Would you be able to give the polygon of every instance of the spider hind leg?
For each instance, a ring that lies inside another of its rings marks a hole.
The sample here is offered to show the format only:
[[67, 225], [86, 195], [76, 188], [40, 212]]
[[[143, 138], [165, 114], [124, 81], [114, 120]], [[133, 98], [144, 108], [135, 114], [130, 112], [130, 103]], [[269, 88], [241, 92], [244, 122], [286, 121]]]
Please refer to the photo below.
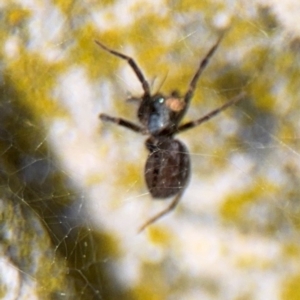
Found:
[[178, 193], [167, 208], [163, 210], [159, 213], [155, 215], [152, 217], [141, 226], [140, 227], [138, 231], [138, 233], [142, 232], [143, 230], [170, 212], [174, 209], [175, 209], [181, 199], [184, 189], [179, 193]]

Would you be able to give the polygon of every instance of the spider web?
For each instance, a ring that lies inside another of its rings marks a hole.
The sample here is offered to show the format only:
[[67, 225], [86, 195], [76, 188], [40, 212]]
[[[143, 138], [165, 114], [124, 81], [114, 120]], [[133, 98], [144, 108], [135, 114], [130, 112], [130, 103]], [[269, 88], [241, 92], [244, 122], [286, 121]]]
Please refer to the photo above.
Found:
[[[0, 294], [2, 299], [172, 299], [296, 299], [300, 297], [298, 284], [300, 276], [299, 255], [299, 175], [300, 171], [299, 136], [299, 71], [297, 14], [299, 3], [292, 1], [276, 2], [260, 1], [252, 2], [228, 1], [200, 4], [196, 1], [184, 2], [144, 2], [136, 1], [75, 1], [71, 2], [3, 1], [1, 25], [2, 40], [1, 117], [1, 227]], [[184, 94], [200, 60], [217, 39], [220, 32], [229, 27], [222, 42], [199, 81], [196, 92], [185, 120], [194, 120], [220, 106], [242, 90], [246, 92], [247, 98], [205, 124], [177, 136], [189, 149], [192, 163], [191, 180], [176, 210], [141, 233], [136, 233], [140, 225], [168, 205], [167, 201], [152, 201], [143, 179], [143, 170], [147, 155], [144, 145], [145, 137], [111, 124], [102, 124], [98, 118], [100, 112], [122, 117], [135, 122], [138, 103], [127, 103], [124, 98], [142, 95], [141, 85], [128, 65], [98, 48], [92, 41], [97, 39], [115, 49], [134, 57], [151, 84], [153, 90], [167, 94], [175, 89]]]

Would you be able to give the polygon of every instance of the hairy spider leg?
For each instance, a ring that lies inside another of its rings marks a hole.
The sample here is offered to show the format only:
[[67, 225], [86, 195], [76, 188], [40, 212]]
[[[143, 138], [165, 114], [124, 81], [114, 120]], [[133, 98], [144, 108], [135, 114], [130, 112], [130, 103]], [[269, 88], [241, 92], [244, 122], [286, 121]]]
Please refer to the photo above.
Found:
[[204, 58], [200, 61], [199, 67], [192, 79], [190, 83], [187, 91], [184, 97], [184, 103], [186, 104], [184, 108], [178, 116], [177, 119], [177, 123], [179, 123], [179, 122], [185, 114], [189, 106], [189, 104], [192, 98], [198, 81], [201, 75], [208, 63], [210, 59], [213, 55], [217, 49], [223, 37], [223, 35], [221, 35], [217, 41], [211, 48]]
[[99, 117], [102, 121], [107, 122], [111, 122], [123, 127], [124, 127], [138, 133], [145, 134], [146, 134], [146, 132], [144, 128], [127, 120], [121, 118], [113, 117], [110, 116], [105, 114], [100, 114]]
[[143, 74], [141, 70], [133, 58], [111, 49], [107, 47], [103, 44], [96, 40], [95, 39], [95, 43], [101, 47], [101, 48], [114, 55], [127, 61], [135, 73], [142, 85], [145, 95], [143, 96], [150, 96], [150, 88], [148, 83]]
[[174, 209], [175, 209], [180, 200], [183, 193], [185, 189], [182, 189], [175, 197], [168, 207], [159, 213], [155, 215], [146, 222], [139, 228], [138, 233], [142, 232], [145, 228], [152, 224], [162, 217], [169, 213], [170, 212]]
[[209, 120], [213, 117], [217, 115], [229, 107], [235, 104], [244, 98], [246, 94], [245, 92], [242, 92], [240, 93], [227, 102], [220, 107], [212, 111], [199, 119], [192, 121], [186, 123], [178, 127], [177, 132], [175, 133], [180, 133], [180, 132], [188, 130], [193, 128]]

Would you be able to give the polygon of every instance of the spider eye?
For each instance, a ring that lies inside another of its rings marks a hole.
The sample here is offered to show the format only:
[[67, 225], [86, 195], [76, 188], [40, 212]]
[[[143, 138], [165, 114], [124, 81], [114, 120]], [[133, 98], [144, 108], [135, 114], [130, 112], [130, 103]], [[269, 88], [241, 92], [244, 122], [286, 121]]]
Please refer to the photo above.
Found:
[[158, 101], [160, 104], [164, 103], [165, 99], [161, 97], [161, 98], [158, 99]]

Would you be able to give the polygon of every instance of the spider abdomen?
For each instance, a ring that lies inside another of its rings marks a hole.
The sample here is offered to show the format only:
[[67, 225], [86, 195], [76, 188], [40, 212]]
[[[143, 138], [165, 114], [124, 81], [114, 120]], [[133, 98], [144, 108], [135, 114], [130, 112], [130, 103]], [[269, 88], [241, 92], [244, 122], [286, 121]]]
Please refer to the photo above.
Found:
[[170, 138], [149, 138], [146, 142], [146, 146], [150, 152], [145, 167], [145, 178], [147, 186], [153, 198], [159, 198], [164, 199], [173, 196], [186, 187], [189, 178], [190, 170], [190, 161], [188, 151], [184, 144], [177, 140]]

